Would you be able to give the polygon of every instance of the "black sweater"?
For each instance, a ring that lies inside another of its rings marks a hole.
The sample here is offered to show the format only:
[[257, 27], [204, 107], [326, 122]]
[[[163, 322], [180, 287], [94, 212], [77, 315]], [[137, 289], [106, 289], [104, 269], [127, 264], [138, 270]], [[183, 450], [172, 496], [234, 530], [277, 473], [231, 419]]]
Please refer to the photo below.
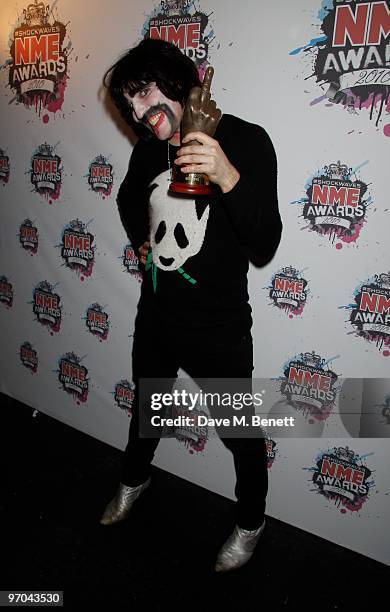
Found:
[[[231, 191], [225, 194], [215, 185], [215, 194], [196, 200], [166, 199], [168, 172], [161, 176], [168, 168], [168, 142], [155, 139], [151, 142], [137, 141], [131, 157], [128, 172], [119, 190], [117, 201], [123, 225], [135, 250], [150, 238], [152, 248], [144, 274], [141, 293], [140, 307], [159, 312], [169, 324], [197, 328], [205, 328], [229, 324], [246, 331], [251, 325], [250, 307], [248, 303], [247, 276], [249, 258], [257, 265], [264, 265], [272, 259], [280, 241], [282, 228], [277, 199], [277, 161], [272, 143], [265, 129], [230, 115], [223, 115], [214, 137], [219, 143], [229, 160], [240, 173], [240, 179]], [[170, 159], [174, 160], [176, 148], [169, 145]]]

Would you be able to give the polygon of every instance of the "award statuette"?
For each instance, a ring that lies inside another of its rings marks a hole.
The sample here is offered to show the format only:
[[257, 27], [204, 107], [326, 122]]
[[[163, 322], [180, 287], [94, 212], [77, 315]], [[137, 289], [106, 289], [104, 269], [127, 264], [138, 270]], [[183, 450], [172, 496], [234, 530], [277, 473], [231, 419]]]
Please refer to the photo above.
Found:
[[[192, 88], [188, 97], [184, 110], [181, 126], [181, 133], [182, 139], [191, 132], [196, 131], [200, 131], [212, 137], [221, 118], [222, 113], [216, 106], [215, 100], [211, 100], [210, 88], [214, 70], [210, 65], [207, 69], [203, 80], [202, 87], [196, 87]], [[174, 164], [172, 175], [173, 180], [169, 187], [171, 192], [189, 195], [206, 195], [212, 193], [212, 188], [208, 176], [202, 173], [183, 173], [178, 166]], [[194, 140], [181, 146], [200, 145], [198, 141]]]

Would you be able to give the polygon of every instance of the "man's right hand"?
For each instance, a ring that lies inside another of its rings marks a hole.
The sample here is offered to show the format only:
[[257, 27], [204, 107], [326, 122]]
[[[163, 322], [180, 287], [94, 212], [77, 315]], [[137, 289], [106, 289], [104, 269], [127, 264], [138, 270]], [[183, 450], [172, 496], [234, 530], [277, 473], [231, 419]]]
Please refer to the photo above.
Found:
[[139, 248], [139, 256], [140, 262], [144, 265], [146, 265], [146, 260], [150, 245], [150, 242], [146, 241]]

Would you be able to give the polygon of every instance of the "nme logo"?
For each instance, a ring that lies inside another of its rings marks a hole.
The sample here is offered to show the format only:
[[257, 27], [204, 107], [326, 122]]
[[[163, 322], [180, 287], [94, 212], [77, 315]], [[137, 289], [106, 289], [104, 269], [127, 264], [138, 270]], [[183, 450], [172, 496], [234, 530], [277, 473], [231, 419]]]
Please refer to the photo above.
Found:
[[60, 331], [62, 312], [61, 314], [60, 296], [54, 292], [54, 287], [47, 281], [41, 281], [33, 291], [33, 311], [38, 322], [49, 329], [51, 333]]
[[[317, 83], [329, 85], [326, 97], [330, 102], [341, 104], [351, 113], [357, 115], [363, 109], [368, 109], [370, 118], [375, 120], [375, 125], [378, 126], [384, 112], [388, 114], [390, 110], [390, 103], [388, 93], [390, 82], [389, 52], [390, 14], [389, 3], [384, 0], [372, 0], [368, 1], [334, 0], [333, 2], [323, 3], [319, 15], [322, 20], [321, 28], [323, 35], [312, 39], [309, 44], [291, 51], [289, 55], [295, 55], [303, 51], [313, 51], [307, 55], [314, 56], [314, 65], [311, 65], [311, 71], [316, 77]], [[385, 125], [383, 131], [386, 136], [390, 135], [389, 126]]]
[[82, 281], [85, 276], [91, 276], [95, 258], [95, 248], [93, 245], [94, 237], [91, 233], [87, 232], [87, 226], [78, 219], [75, 219], [70, 222], [63, 232], [62, 236], [61, 251], [61, 255], [67, 267], [76, 271]]
[[4, 185], [8, 183], [9, 182], [10, 172], [10, 167], [9, 158], [1, 148], [0, 149], [0, 180], [3, 184]]
[[60, 157], [54, 153], [54, 148], [50, 145], [46, 143], [40, 145], [33, 155], [30, 172], [30, 179], [35, 191], [39, 194], [51, 199], [50, 201], [59, 199], [62, 179], [62, 170]]
[[104, 311], [102, 306], [97, 303], [93, 303], [88, 307], [87, 312], [85, 318], [86, 325], [89, 332], [93, 335], [97, 336], [101, 341], [106, 340], [108, 336], [109, 326], [108, 314]]
[[143, 32], [143, 37], [148, 38], [161, 39], [177, 46], [180, 50], [194, 61], [200, 72], [204, 71], [207, 65], [209, 47], [211, 40], [214, 36], [213, 29], [209, 21], [209, 16], [201, 10], [196, 8], [192, 0], [162, 0], [153, 11], [145, 25]]
[[292, 360], [288, 363], [284, 371], [284, 378], [281, 384], [280, 392], [286, 397], [288, 401], [296, 410], [300, 412], [312, 423], [316, 421], [323, 421], [327, 419], [334, 405], [338, 391], [336, 384], [338, 377], [333, 371], [325, 368], [325, 359], [311, 351], [300, 355], [300, 357]]
[[103, 198], [110, 196], [113, 184], [113, 170], [112, 166], [103, 155], [99, 155], [90, 163], [88, 175], [88, 181], [91, 190], [102, 195]]
[[295, 201], [294, 204], [303, 204], [302, 217], [309, 222], [308, 228], [322, 236], [326, 236], [339, 250], [345, 244], [356, 243], [367, 219], [367, 210], [371, 199], [368, 192], [368, 185], [358, 176], [357, 171], [339, 161], [325, 166], [309, 179], [306, 185], [306, 195], [300, 200]]
[[375, 343], [378, 349], [383, 351], [383, 356], [389, 356], [390, 352], [390, 272], [376, 275], [358, 288], [355, 292], [353, 304], [347, 306], [351, 311], [349, 320], [357, 335], [370, 342]]
[[275, 306], [289, 314], [290, 317], [301, 315], [306, 304], [308, 292], [307, 282], [295, 268], [288, 266], [273, 276], [269, 290], [269, 296]]
[[[335, 48], [339, 47], [343, 48], [348, 46], [355, 47], [370, 46], [368, 45], [380, 46], [383, 40], [387, 39], [390, 32], [390, 15], [389, 8], [384, 0], [357, 4], [353, 8], [348, 4], [339, 5], [342, 0], [336, 0], [335, 15], [332, 44]], [[328, 55], [326, 63], [330, 66], [334, 61], [334, 57]]]
[[60, 360], [59, 364], [58, 377], [63, 389], [79, 402], [86, 402], [87, 400], [89, 387], [88, 370], [81, 362], [80, 358], [74, 352], [68, 352]]
[[126, 271], [134, 277], [138, 282], [142, 282], [142, 274], [139, 268], [139, 261], [137, 256], [132, 245], [129, 242], [124, 248], [122, 258], [123, 265]]
[[342, 507], [341, 512], [345, 513], [347, 509], [352, 512], [359, 511], [368, 498], [369, 490], [375, 484], [369, 480], [372, 473], [370, 469], [362, 462], [358, 454], [347, 447], [334, 447], [333, 449], [320, 453], [317, 459], [315, 468], [308, 468], [312, 473], [312, 477], [311, 481], [316, 486], [316, 490], [328, 499], [332, 500], [337, 507]]
[[36, 351], [29, 342], [25, 341], [20, 348], [20, 360], [23, 365], [33, 373], [37, 373], [38, 363], [38, 356]]
[[38, 232], [36, 227], [32, 223], [28, 218], [20, 225], [19, 236], [19, 241], [23, 249], [27, 251], [32, 255], [36, 254], [38, 249]]
[[266, 436], [265, 440], [265, 444], [267, 456], [267, 468], [270, 469], [272, 468], [276, 455], [277, 450], [276, 449], [276, 442], [272, 439]]
[[0, 303], [4, 304], [7, 308], [11, 308], [13, 304], [13, 298], [14, 294], [12, 285], [9, 281], [6, 276], [0, 276]]
[[61, 109], [64, 99], [64, 94], [66, 86], [68, 57], [66, 51], [72, 47], [65, 41], [67, 33], [66, 26], [53, 14], [55, 2], [51, 8], [38, 0], [34, 0], [34, 3], [29, 4], [23, 11], [23, 15], [18, 19], [18, 23], [11, 36], [11, 44], [10, 51], [11, 59], [9, 71], [9, 87], [14, 91], [16, 100], [28, 107], [32, 107], [40, 114], [43, 108], [53, 113]]
[[115, 386], [114, 394], [114, 398], [117, 406], [126, 412], [130, 417], [132, 414], [132, 407], [134, 399], [134, 384], [128, 381], [123, 379], [118, 382]]

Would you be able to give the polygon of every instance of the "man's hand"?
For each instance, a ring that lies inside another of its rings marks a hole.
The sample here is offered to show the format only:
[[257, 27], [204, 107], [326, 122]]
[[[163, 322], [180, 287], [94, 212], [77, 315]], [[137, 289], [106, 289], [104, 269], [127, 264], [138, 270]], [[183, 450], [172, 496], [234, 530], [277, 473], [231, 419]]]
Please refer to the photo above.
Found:
[[150, 242], [147, 241], [143, 243], [144, 244], [140, 247], [139, 248], [139, 256], [140, 262], [144, 265], [146, 265], [146, 259], [150, 245]]
[[183, 173], [202, 173], [207, 174], [210, 180], [219, 185], [224, 193], [230, 191], [239, 180], [240, 174], [227, 158], [219, 144], [213, 137], [221, 116], [221, 111], [216, 106], [215, 100], [211, 100], [210, 88], [214, 70], [210, 65], [206, 71], [201, 87], [192, 88], [186, 103], [181, 126], [182, 137], [182, 147], [178, 150], [175, 162], [180, 168]]
[[177, 153], [175, 164], [179, 165], [183, 173], [196, 173], [198, 172], [207, 174], [210, 180], [214, 183], [219, 185], [223, 193], [230, 191], [236, 184], [240, 177], [238, 170], [231, 164], [218, 142], [214, 139], [202, 132], [190, 132], [183, 139], [183, 144], [196, 140], [202, 144], [191, 144], [180, 148]]

